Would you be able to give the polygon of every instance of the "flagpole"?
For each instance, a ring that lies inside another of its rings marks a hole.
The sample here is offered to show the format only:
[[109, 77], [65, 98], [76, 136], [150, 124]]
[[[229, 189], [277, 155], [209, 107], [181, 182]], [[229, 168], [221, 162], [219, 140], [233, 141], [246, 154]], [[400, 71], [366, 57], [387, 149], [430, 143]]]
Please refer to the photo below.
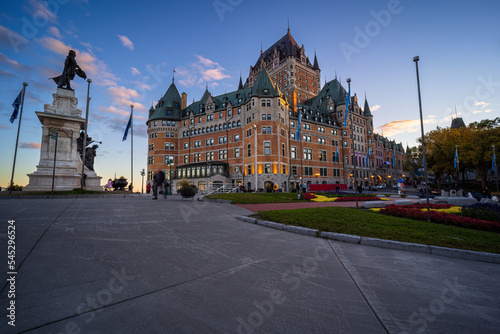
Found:
[[19, 121], [17, 134], [15, 147], [15, 151], [13, 165], [11, 179], [10, 183], [9, 194], [13, 193], [12, 192], [13, 185], [13, 181], [15, 169], [17, 154], [18, 143], [20, 131], [22, 116], [24, 101], [26, 86], [28, 86], [28, 83], [24, 82], [23, 83], [23, 90], [21, 102], [21, 108], [19, 117]]
[[496, 182], [496, 186], [497, 198], [499, 194], [498, 177], [498, 172], [496, 164], [495, 146], [496, 145], [492, 145], [493, 154], [492, 159], [492, 167], [495, 177]]
[[130, 129], [131, 133], [131, 182], [129, 186], [129, 189], [132, 193], [133, 191], [133, 111], [134, 105], [131, 105], [131, 125]]
[[419, 56], [415, 56], [413, 59], [414, 63], [415, 61], [416, 69], [417, 82], [418, 92], [419, 103], [420, 119], [421, 128], [422, 142], [422, 149], [424, 165], [424, 174], [426, 190], [427, 215], [427, 219], [430, 223], [430, 205], [429, 200], [428, 181], [427, 166], [426, 157], [425, 140], [423, 124], [421, 97], [418, 66]]
[[[356, 151], [355, 136], [354, 131], [353, 118], [352, 113], [353, 115], [354, 110], [353, 106], [350, 100], [350, 94], [348, 94], [349, 103], [347, 108], [351, 107], [350, 117], [351, 125], [352, 145], [353, 149], [352, 152], [353, 156], [354, 174], [354, 181], [353, 186], [355, 189], [356, 204], [356, 208], [358, 208], [358, 199], [357, 178], [357, 170], [356, 166], [358, 160], [356, 156]], [[347, 78], [349, 92], [350, 92], [350, 88], [351, 78]]]
[[87, 80], [88, 84], [87, 96], [86, 107], [86, 115], [84, 127], [83, 145], [82, 150], [82, 161], [81, 182], [81, 188], [83, 191], [85, 180], [84, 174], [85, 164], [86, 151], [87, 141], [87, 130], [88, 126], [89, 104], [90, 99], [89, 95], [90, 89], [90, 85], [92, 81], [89, 77]]

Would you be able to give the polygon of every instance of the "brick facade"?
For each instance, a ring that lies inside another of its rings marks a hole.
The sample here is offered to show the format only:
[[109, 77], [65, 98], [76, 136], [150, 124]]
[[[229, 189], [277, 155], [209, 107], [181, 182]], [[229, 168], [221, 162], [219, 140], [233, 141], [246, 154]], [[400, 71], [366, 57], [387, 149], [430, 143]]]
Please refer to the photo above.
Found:
[[[406, 158], [403, 146], [373, 132], [373, 118], [366, 100], [363, 109], [359, 106], [356, 93], [351, 98], [352, 115], [344, 128], [346, 90], [337, 79], [327, 82], [321, 89], [319, 65], [315, 54], [313, 65], [306, 56], [304, 46], [299, 48], [289, 31], [283, 38], [261, 54], [255, 66], [251, 66], [249, 76], [243, 86], [241, 80], [238, 90], [214, 97], [207, 89], [199, 101], [186, 105], [187, 98], [185, 93], [179, 94], [174, 81], [156, 106], [149, 111], [148, 128], [148, 183], [156, 169], [161, 168], [170, 174], [169, 157], [173, 157], [172, 178], [174, 189], [178, 179], [187, 178], [202, 190], [223, 185], [243, 185], [248, 189], [256, 190], [274, 186], [275, 182], [282, 191], [289, 191], [301, 180], [306, 183], [353, 184], [354, 164], [357, 160], [357, 180], [362, 184], [394, 183], [402, 174], [403, 163]], [[301, 142], [296, 139], [298, 114], [301, 113]], [[366, 164], [368, 149], [371, 153]]]

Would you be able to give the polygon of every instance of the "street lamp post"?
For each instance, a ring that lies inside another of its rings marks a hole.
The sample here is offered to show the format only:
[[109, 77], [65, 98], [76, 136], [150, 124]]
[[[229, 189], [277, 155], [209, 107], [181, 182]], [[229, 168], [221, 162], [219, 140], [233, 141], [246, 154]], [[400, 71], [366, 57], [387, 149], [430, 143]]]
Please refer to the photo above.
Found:
[[90, 98], [89, 94], [90, 90], [90, 85], [92, 81], [89, 77], [87, 80], [88, 84], [87, 95], [86, 110], [86, 114], [84, 126], [84, 135], [83, 139], [82, 156], [82, 164], [81, 179], [80, 183], [81, 185], [81, 189], [83, 190], [85, 183], [85, 166], [86, 146], [88, 145], [86, 141], [87, 139], [88, 118], [89, 114], [89, 106]]
[[422, 108], [420, 87], [419, 76], [418, 65], [419, 57], [415, 56], [413, 59], [414, 63], [415, 61], [416, 69], [417, 82], [418, 92], [419, 103], [420, 119], [421, 130], [422, 140], [422, 151], [423, 155], [424, 173], [426, 192], [427, 214], [427, 218], [430, 223], [430, 205], [429, 200], [428, 181], [427, 166], [426, 157], [425, 140], [423, 122]]
[[[174, 158], [173, 156], [169, 156], [168, 160], [169, 172], [169, 195], [172, 195], [172, 165], [174, 165]], [[167, 191], [166, 188], [165, 191]]]
[[141, 177], [142, 175], [141, 190], [141, 194], [145, 193], [144, 192], [144, 183], [145, 169], [143, 168], [140, 173]]
[[496, 187], [497, 197], [499, 193], [498, 176], [498, 169], [496, 165], [496, 158], [495, 149], [495, 145], [492, 145], [493, 154], [492, 161], [492, 166], [495, 177], [496, 183]]
[[[353, 114], [354, 110], [353, 106], [349, 100], [348, 107], [351, 110], [350, 115], [351, 127], [352, 143], [352, 151], [354, 170], [354, 178], [353, 187], [355, 188], [356, 204], [356, 208], [358, 208], [358, 198], [357, 177], [357, 169], [356, 167], [358, 160], [356, 156], [356, 149], [354, 129], [355, 128], [353, 124]], [[348, 86], [348, 90], [350, 93], [350, 86], [351, 78], [347, 78]], [[348, 99], [350, 99], [350, 96], [347, 96]], [[348, 110], [345, 111], [348, 112]]]

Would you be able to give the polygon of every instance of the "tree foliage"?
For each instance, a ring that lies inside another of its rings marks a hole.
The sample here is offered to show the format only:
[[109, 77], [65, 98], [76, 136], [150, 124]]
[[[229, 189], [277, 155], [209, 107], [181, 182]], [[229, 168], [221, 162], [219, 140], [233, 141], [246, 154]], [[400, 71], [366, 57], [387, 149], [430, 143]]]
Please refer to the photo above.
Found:
[[[429, 132], [425, 135], [426, 145], [427, 167], [435, 173], [439, 188], [440, 186], [441, 177], [445, 174], [453, 175], [457, 173], [457, 169], [454, 167], [455, 153], [455, 147], [458, 151], [459, 169], [465, 168], [477, 171], [478, 176], [481, 180], [483, 188], [487, 185], [487, 175], [492, 166], [492, 158], [493, 154], [492, 145], [495, 145], [497, 152], [500, 147], [500, 117], [490, 120], [484, 120], [469, 124], [469, 126], [458, 129], [446, 128], [438, 128]], [[496, 155], [498, 165], [498, 152]]]

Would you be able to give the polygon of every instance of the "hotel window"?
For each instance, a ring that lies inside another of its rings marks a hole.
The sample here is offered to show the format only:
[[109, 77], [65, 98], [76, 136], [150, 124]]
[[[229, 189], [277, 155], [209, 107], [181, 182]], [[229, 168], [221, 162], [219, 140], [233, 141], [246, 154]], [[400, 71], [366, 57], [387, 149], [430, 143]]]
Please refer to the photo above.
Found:
[[271, 151], [271, 143], [269, 142], [264, 142], [264, 155], [269, 155], [271, 154], [270, 149]]
[[167, 138], [170, 137], [170, 133], [167, 132], [166, 135]]
[[295, 140], [296, 134], [295, 133], [291, 133], [291, 139], [294, 140]]
[[286, 166], [284, 163], [282, 166], [282, 174], [286, 174]]
[[173, 143], [171, 143], [170, 146], [170, 150], [174, 150], [175, 147]]
[[237, 126], [240, 127], [241, 126], [241, 122], [239, 119], [237, 122]]
[[263, 107], [267, 106], [266, 105], [266, 100], [262, 100], [261, 105]]
[[227, 151], [225, 150], [219, 150], [218, 160], [219, 158], [219, 160], [226, 159], [227, 157]]
[[328, 176], [327, 169], [328, 168], [320, 168], [320, 176]]
[[348, 147], [348, 142], [346, 141], [344, 141], [343, 144], [344, 147]]
[[267, 107], [271, 107], [271, 100], [267, 100]]
[[264, 172], [266, 174], [271, 174], [271, 164], [265, 164], [264, 167], [265, 165]]
[[157, 121], [154, 121], [154, 126], [157, 126]]
[[149, 145], [149, 150], [152, 151], [154, 150], [154, 143], [153, 143]]
[[184, 155], [183, 159], [184, 163], [187, 163], [188, 161], [188, 155]]
[[239, 134], [235, 134], [234, 137], [234, 142], [238, 142], [240, 139], [240, 135]]
[[304, 148], [303, 151], [303, 158], [306, 160], [312, 160], [312, 149], [306, 148]]
[[286, 156], [285, 144], [283, 142], [282, 145], [282, 156]]
[[319, 160], [322, 161], [326, 161], [326, 151], [324, 150], [319, 150]]
[[247, 157], [250, 157], [251, 155], [251, 144], [248, 144], [247, 147]]
[[247, 167], [247, 174], [250, 175], [252, 174], [252, 167], [253, 166], [249, 165]]
[[166, 142], [168, 143], [163, 144], [165, 145], [165, 150], [168, 150], [170, 147], [170, 143]]
[[262, 114], [262, 120], [266, 120], [266, 114]]
[[154, 156], [149, 156], [148, 159], [148, 164], [150, 165], [154, 163]]
[[[238, 108], [238, 115], [242, 114], [241, 113], [241, 108]], [[241, 102], [241, 99], [239, 99], [239, 102]]]
[[297, 152], [295, 151], [297, 151], [295, 146], [292, 146], [291, 149], [291, 158], [294, 159], [297, 157]]
[[248, 138], [249, 137], [251, 136], [251, 128], [249, 130], [248, 128], [246, 134]]
[[188, 149], [188, 144], [186, 141], [184, 144], [184, 149]]
[[166, 122], [164, 119], [162, 122], [162, 126], [166, 126]]
[[291, 127], [294, 127], [295, 126], [295, 122], [293, 121], [290, 122]]
[[267, 114], [267, 120], [271, 120], [271, 114]]
[[236, 158], [240, 157], [240, 150], [239, 148], [235, 148], [234, 151], [234, 157]]

